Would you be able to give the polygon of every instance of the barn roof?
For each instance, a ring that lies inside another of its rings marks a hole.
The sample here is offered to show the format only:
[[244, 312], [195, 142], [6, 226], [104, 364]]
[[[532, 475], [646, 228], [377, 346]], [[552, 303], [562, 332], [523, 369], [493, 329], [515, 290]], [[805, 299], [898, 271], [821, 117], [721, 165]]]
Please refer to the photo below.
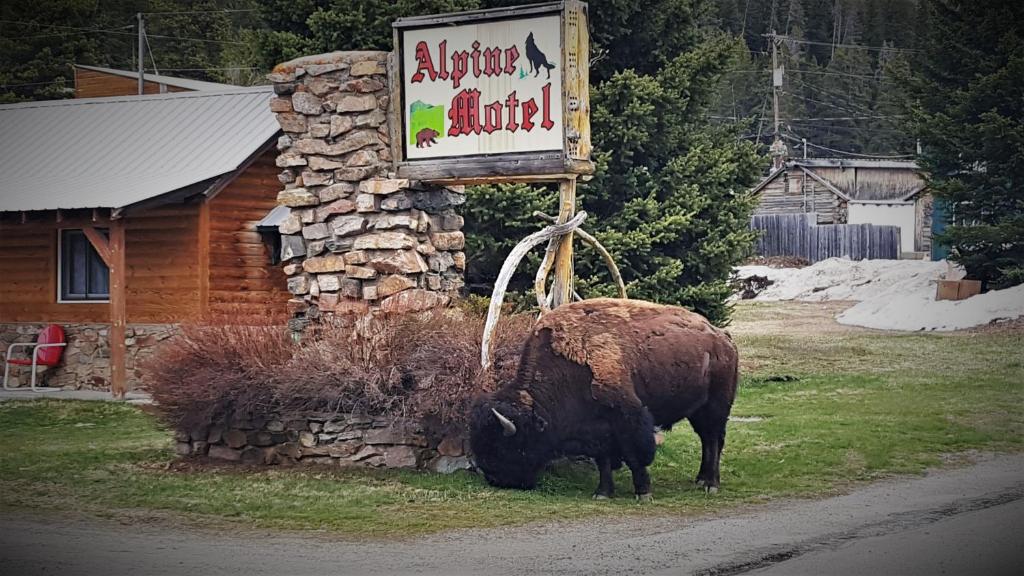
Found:
[[[234, 87], [228, 84], [209, 82], [177, 77], [164, 76], [156, 74], [144, 73], [144, 81], [157, 83], [193, 91], [220, 91]], [[104, 73], [128, 78], [137, 79], [138, 72], [94, 66], [75, 64], [76, 68]]]
[[279, 127], [268, 105], [273, 93], [269, 87], [247, 88], [236, 87], [217, 92], [186, 92], [152, 95], [31, 102], [0, 106], [0, 212], [87, 208], [121, 208], [197, 185], [237, 170], [277, 134]]

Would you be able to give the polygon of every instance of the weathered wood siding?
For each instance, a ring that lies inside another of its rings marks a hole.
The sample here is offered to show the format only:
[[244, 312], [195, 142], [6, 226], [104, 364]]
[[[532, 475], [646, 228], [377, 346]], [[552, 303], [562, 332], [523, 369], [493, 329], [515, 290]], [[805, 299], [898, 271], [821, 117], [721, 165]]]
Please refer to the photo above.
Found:
[[870, 224], [845, 224], [817, 225], [813, 214], [772, 214], [753, 216], [750, 227], [760, 232], [756, 247], [757, 254], [763, 256], [799, 256], [815, 262], [831, 257], [843, 257], [855, 260], [866, 259], [897, 259], [900, 255], [900, 228], [896, 226], [878, 226]]
[[243, 322], [245, 318], [257, 320], [284, 315], [286, 303], [290, 296], [287, 290], [286, 278], [280, 266], [271, 264], [272, 253], [256, 229], [256, 225], [276, 204], [277, 193], [281, 187], [277, 177], [279, 170], [275, 164], [276, 151], [270, 150], [261, 156], [236, 179], [210, 201], [209, 224], [209, 282], [208, 289], [209, 309], [212, 316], [228, 316]]
[[[199, 309], [197, 297], [199, 283], [196, 242], [198, 209], [193, 204], [154, 209], [126, 218], [127, 314], [129, 323], [154, 323], [175, 322], [195, 315]], [[59, 303], [57, 294], [59, 229], [64, 228], [81, 228], [72, 221], [57, 223], [54, 213], [46, 213], [23, 224], [8, 217], [0, 223], [0, 267], [4, 277], [0, 284], [0, 322], [110, 322], [108, 303]]]
[[802, 171], [797, 169], [788, 171], [778, 176], [764, 187], [759, 193], [760, 200], [755, 215], [774, 214], [816, 213], [820, 225], [842, 221], [837, 215], [839, 198], [820, 183], [804, 175]]
[[917, 171], [906, 169], [864, 167], [813, 167], [812, 169], [818, 175], [831, 183], [854, 199], [865, 200], [884, 200], [901, 199], [921, 188], [924, 184], [923, 178]]
[[[137, 79], [96, 71], [75, 68], [75, 98], [91, 98], [117, 96], [136, 95], [138, 91]], [[186, 89], [173, 86], [167, 86], [161, 92], [161, 83], [146, 81], [144, 85], [144, 94], [157, 94], [163, 92], [177, 92], [190, 91]]]

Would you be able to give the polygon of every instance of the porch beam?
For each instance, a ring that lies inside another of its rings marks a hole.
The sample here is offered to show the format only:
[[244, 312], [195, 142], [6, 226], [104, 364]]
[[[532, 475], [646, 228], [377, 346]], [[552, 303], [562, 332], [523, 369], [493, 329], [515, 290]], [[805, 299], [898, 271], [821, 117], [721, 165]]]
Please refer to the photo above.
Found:
[[127, 393], [126, 350], [125, 336], [126, 328], [126, 269], [125, 246], [125, 222], [123, 218], [110, 220], [108, 245], [110, 260], [106, 262], [109, 270], [110, 305], [111, 324], [109, 335], [111, 370], [111, 393], [116, 398], [123, 399]]
[[112, 266], [112, 257], [110, 242], [95, 228], [91, 226], [83, 226], [82, 230], [92, 246], [107, 266], [109, 270]]

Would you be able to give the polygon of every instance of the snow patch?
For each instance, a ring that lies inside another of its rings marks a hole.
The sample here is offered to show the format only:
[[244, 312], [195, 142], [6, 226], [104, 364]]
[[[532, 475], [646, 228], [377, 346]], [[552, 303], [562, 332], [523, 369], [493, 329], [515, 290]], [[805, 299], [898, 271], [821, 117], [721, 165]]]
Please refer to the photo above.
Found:
[[766, 277], [774, 283], [753, 299], [760, 301], [796, 300], [803, 301], [849, 300], [859, 302], [838, 316], [837, 321], [843, 324], [880, 329], [909, 331], [928, 330], [946, 331], [966, 328], [1024, 316], [1024, 285], [979, 295], [960, 301], [935, 301], [937, 281], [947, 277], [960, 279], [963, 272], [951, 267], [944, 261], [936, 262], [909, 260], [871, 260], [853, 261], [837, 258], [831, 258], [801, 269], [774, 268], [763, 266], [743, 266], [737, 268], [737, 276], [741, 279], [756, 275]]

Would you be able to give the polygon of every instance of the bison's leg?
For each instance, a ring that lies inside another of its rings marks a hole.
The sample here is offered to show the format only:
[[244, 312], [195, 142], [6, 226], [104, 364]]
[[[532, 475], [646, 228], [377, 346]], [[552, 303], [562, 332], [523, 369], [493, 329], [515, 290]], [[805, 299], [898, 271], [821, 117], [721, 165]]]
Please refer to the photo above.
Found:
[[642, 406], [634, 411], [625, 409], [613, 426], [613, 429], [622, 459], [631, 470], [636, 497], [641, 500], [650, 500], [650, 478], [646, 467], [653, 462], [656, 449], [653, 420], [648, 410]]
[[700, 438], [702, 446], [702, 456], [700, 468], [696, 478], [696, 484], [710, 492], [717, 491], [720, 483], [719, 467], [721, 452], [724, 447], [726, 422], [728, 418], [727, 412], [717, 410], [711, 405], [706, 405], [689, 417], [692, 426]]
[[608, 454], [595, 459], [599, 472], [600, 479], [598, 487], [594, 495], [594, 499], [605, 499], [613, 497], [614, 493], [614, 482], [612, 474], [612, 459]]

